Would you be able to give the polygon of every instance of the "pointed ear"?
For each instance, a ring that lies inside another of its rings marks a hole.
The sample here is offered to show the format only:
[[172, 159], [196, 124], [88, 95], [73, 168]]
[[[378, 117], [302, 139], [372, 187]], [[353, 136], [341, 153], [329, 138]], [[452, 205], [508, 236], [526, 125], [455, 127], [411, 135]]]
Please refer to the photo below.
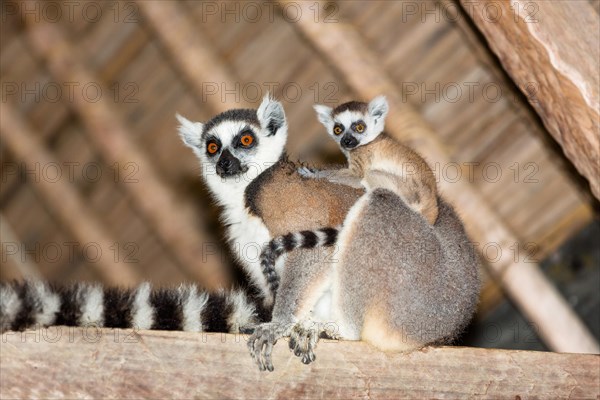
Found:
[[333, 108], [323, 105], [318, 105], [318, 104], [313, 106], [317, 114], [318, 120], [327, 128], [329, 128], [329, 125], [333, 122], [332, 115]]
[[269, 93], [267, 93], [264, 98], [257, 111], [257, 117], [263, 130], [266, 130], [268, 136], [273, 136], [282, 128], [286, 128], [287, 126], [285, 112], [281, 103], [271, 97]]
[[381, 119], [379, 118], [385, 119], [389, 109], [388, 103], [385, 96], [381, 95], [374, 98], [368, 105], [368, 112], [372, 117], [376, 119]]
[[193, 122], [178, 114], [175, 115], [180, 124], [178, 131], [183, 142], [187, 146], [193, 148], [198, 148], [201, 144], [201, 136], [203, 128], [203, 124], [199, 122]]

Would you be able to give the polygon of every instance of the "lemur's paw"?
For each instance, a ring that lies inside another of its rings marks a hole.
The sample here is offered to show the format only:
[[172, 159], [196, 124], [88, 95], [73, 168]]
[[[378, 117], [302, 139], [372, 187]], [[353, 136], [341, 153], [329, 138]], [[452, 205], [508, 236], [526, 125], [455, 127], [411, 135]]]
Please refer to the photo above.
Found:
[[316, 356], [314, 353], [319, 337], [320, 332], [316, 324], [308, 322], [294, 324], [290, 336], [289, 346], [296, 356], [301, 357], [301, 359], [304, 364], [308, 364], [316, 360]]
[[310, 169], [309, 167], [303, 166], [297, 169], [298, 174], [305, 178], [315, 178], [317, 175], [314, 170]]
[[257, 364], [260, 371], [273, 371], [274, 369], [272, 362], [272, 350], [278, 339], [289, 335], [284, 325], [272, 322], [258, 325], [248, 340], [248, 347], [250, 354]]

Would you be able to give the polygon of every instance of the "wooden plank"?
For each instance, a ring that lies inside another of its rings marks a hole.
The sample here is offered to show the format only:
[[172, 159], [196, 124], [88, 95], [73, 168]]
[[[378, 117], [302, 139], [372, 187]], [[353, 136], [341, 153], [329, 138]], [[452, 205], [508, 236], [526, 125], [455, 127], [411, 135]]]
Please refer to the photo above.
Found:
[[[52, 214], [62, 222], [80, 244], [95, 244], [101, 251], [98, 262], [90, 263], [91, 267], [96, 268], [106, 282], [116, 285], [132, 286], [140, 281], [138, 274], [127, 264], [119, 260], [115, 261], [111, 254], [110, 248], [115, 242], [92, 211], [87, 206], [81, 195], [66, 180], [63, 173], [62, 178], [57, 180], [38, 177], [30, 180], [35, 190], [51, 210]], [[19, 160], [23, 161], [30, 169], [43, 168], [54, 165], [60, 165], [56, 159], [48, 152], [9, 103], [2, 103], [2, 118], [0, 118], [0, 130], [3, 142]]]
[[317, 360], [309, 366], [304, 365], [287, 348], [287, 342], [282, 340], [274, 347], [274, 373], [259, 372], [248, 353], [245, 336], [157, 331], [139, 331], [81, 328], [55, 327], [45, 330], [3, 333], [0, 357], [0, 398], [58, 397], [67, 398], [254, 398], [259, 399], [292, 398], [450, 398], [594, 398], [599, 395], [599, 376], [600, 356], [450, 347], [431, 347], [405, 354], [383, 353], [362, 342], [320, 342], [317, 349]]
[[[481, 250], [493, 247], [495, 262], [486, 263], [491, 273], [502, 285], [529, 320], [538, 326], [541, 337], [553, 350], [564, 352], [600, 352], [598, 343], [561, 295], [542, 273], [538, 265], [522, 258], [515, 259], [513, 247], [519, 242], [514, 234], [475, 187], [470, 182], [463, 180], [453, 182], [442, 179], [439, 183], [440, 191], [458, 210], [464, 221], [469, 235]], [[386, 122], [386, 127], [390, 134], [412, 146], [429, 161], [447, 165], [452, 161], [443, 143], [419, 113], [409, 104], [403, 101], [401, 90], [381, 67], [378, 58], [366, 44], [358, 32], [349, 24], [340, 21], [336, 23], [323, 23], [312, 18], [312, 3], [292, 3], [302, 7], [302, 17], [293, 25], [303, 37], [314, 46], [315, 50], [343, 77], [359, 98], [370, 99], [382, 93], [387, 96], [391, 110]], [[284, 6], [290, 1], [279, 1]], [[321, 11], [326, 3], [320, 2]]]
[[600, 200], [600, 137], [598, 133], [600, 129], [600, 77], [598, 73], [600, 62], [599, 36], [600, 18], [588, 1], [531, 1], [527, 2], [507, 0], [475, 2], [460, 0], [464, 7], [486, 39], [490, 47], [496, 54], [509, 74], [520, 88], [526, 88], [534, 83], [536, 91], [534, 97], [526, 93], [528, 99], [540, 116], [548, 130], [580, 173], [586, 177], [595, 196]]
[[[186, 217], [188, 213], [165, 182], [160, 177], [153, 164], [147, 156], [131, 138], [131, 135], [115, 108], [106, 96], [100, 96], [94, 103], [87, 100], [85, 91], [75, 91], [71, 105], [83, 120], [90, 138], [109, 165], [116, 163], [124, 175], [132, 171], [128, 166], [134, 165], [136, 169], [135, 183], [119, 182], [129, 194], [134, 204], [151, 224], [160, 238], [171, 250], [181, 268], [189, 275], [210, 289], [214, 289], [228, 283], [227, 274], [218, 255], [205, 251], [206, 244], [212, 241], [207, 232], [200, 232], [196, 225]], [[35, 15], [23, 11], [27, 7], [22, 7], [23, 17], [27, 24], [30, 42], [36, 53], [47, 61], [49, 68], [57, 80], [67, 82], [78, 82], [83, 85], [93, 83], [98, 87], [102, 87], [99, 80], [85, 66], [77, 56], [77, 52], [65, 38], [65, 34], [60, 27], [44, 20], [36, 20]], [[35, 7], [35, 2], [30, 1], [25, 3], [31, 8]], [[109, 93], [108, 89], [104, 87], [101, 93]]]

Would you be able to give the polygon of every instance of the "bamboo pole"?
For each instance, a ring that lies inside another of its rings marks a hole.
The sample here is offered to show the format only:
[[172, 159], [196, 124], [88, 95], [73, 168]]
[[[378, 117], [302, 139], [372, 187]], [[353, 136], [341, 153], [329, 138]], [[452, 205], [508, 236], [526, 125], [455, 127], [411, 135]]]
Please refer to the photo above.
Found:
[[[96, 269], [105, 282], [115, 285], [133, 286], [141, 280], [138, 274], [131, 266], [119, 260], [115, 261], [110, 248], [115, 242], [91, 209], [86, 206], [85, 201], [72, 185], [65, 180], [63, 175], [62, 179], [46, 179], [42, 176], [37, 176], [29, 181], [32, 187], [48, 207], [50, 211], [67, 229], [81, 245], [93, 243], [102, 251], [97, 261], [88, 265]], [[16, 158], [22, 161], [32, 170], [40, 170], [45, 167], [60, 164], [43, 145], [18, 114], [7, 102], [1, 104], [0, 130], [2, 137], [2, 142], [14, 154]], [[2, 225], [3, 241], [10, 240], [10, 232], [6, 231], [5, 221]], [[4, 237], [5, 233], [9, 233], [9, 238]]]
[[[183, 271], [210, 289], [214, 289], [228, 283], [228, 277], [218, 254], [208, 250], [213, 248], [211, 237], [206, 232], [202, 232], [186, 217], [193, 214], [175, 198], [174, 194], [168, 186], [159, 176], [152, 163], [133, 140], [124, 123], [106, 96], [100, 96], [92, 102], [87, 99], [85, 91], [75, 90], [71, 104], [86, 126], [89, 137], [108, 164], [117, 164], [124, 174], [132, 171], [124, 169], [132, 165], [136, 168], [135, 183], [120, 182], [135, 206], [154, 229], [161, 240], [170, 250]], [[76, 49], [68, 43], [62, 30], [58, 25], [42, 20], [36, 21], [35, 14], [23, 12], [22, 18], [26, 21], [29, 40], [34, 51], [47, 62], [50, 70], [57, 80], [68, 82], [77, 82], [81, 85], [90, 84], [101, 88], [102, 93], [109, 92], [92, 73], [88, 70], [77, 56]], [[28, 1], [26, 6], [19, 10], [33, 9], [36, 1]]]
[[[486, 264], [492, 276], [497, 279], [507, 293], [525, 315], [539, 330], [540, 336], [551, 349], [559, 352], [598, 353], [600, 349], [596, 340], [553, 285], [543, 274], [537, 264], [529, 262], [522, 256], [515, 260], [515, 249], [519, 241], [472, 184], [462, 179], [454, 183], [440, 179], [439, 190], [457, 208], [465, 224], [468, 234], [481, 250], [492, 247], [499, 250], [497, 258], [494, 254], [495, 262]], [[391, 110], [386, 122], [386, 128], [392, 135], [413, 147], [429, 161], [445, 165], [452, 162], [441, 140], [411, 104], [404, 102], [401, 91], [380, 65], [379, 58], [367, 45], [357, 31], [351, 26], [341, 21], [334, 23], [323, 23], [314, 19], [314, 4], [301, 2], [294, 5], [302, 9], [301, 18], [292, 25], [346, 82], [359, 98], [367, 100], [381, 94], [387, 95]], [[285, 5], [290, 1], [282, 0], [280, 4]], [[321, 1], [321, 11], [325, 7]]]
[[4, 333], [1, 338], [0, 367], [0, 398], [58, 397], [63, 398], [176, 398], [337, 399], [359, 398], [376, 399], [405, 398], [597, 398], [600, 392], [599, 356], [523, 351], [450, 347], [431, 347], [408, 353], [384, 353], [363, 342], [339, 341], [323, 341], [318, 345], [316, 362], [306, 366], [288, 350], [286, 341], [282, 340], [275, 345], [273, 353], [275, 372], [259, 372], [247, 351], [245, 336], [158, 331], [140, 331], [85, 328], [54, 327], [33, 331]]

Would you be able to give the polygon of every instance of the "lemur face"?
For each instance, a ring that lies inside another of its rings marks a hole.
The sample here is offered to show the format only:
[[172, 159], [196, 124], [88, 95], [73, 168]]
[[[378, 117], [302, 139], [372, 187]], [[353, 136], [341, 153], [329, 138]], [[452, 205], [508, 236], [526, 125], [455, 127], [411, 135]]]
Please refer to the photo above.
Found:
[[359, 146], [365, 145], [373, 140], [383, 131], [388, 110], [388, 105], [384, 96], [378, 96], [369, 103], [352, 101], [340, 105], [334, 109], [323, 105], [314, 105], [319, 121], [326, 127], [327, 131], [341, 147], [342, 151], [347, 152]]
[[257, 110], [245, 109], [235, 109], [224, 112], [214, 117], [206, 123], [192, 122], [178, 115], [178, 119], [181, 124], [179, 131], [184, 143], [192, 149], [201, 162], [204, 176], [210, 180], [210, 175], [216, 175], [223, 180], [238, 182], [242, 179], [248, 183], [281, 157], [287, 138], [287, 126], [283, 106], [278, 102], [266, 96]]

